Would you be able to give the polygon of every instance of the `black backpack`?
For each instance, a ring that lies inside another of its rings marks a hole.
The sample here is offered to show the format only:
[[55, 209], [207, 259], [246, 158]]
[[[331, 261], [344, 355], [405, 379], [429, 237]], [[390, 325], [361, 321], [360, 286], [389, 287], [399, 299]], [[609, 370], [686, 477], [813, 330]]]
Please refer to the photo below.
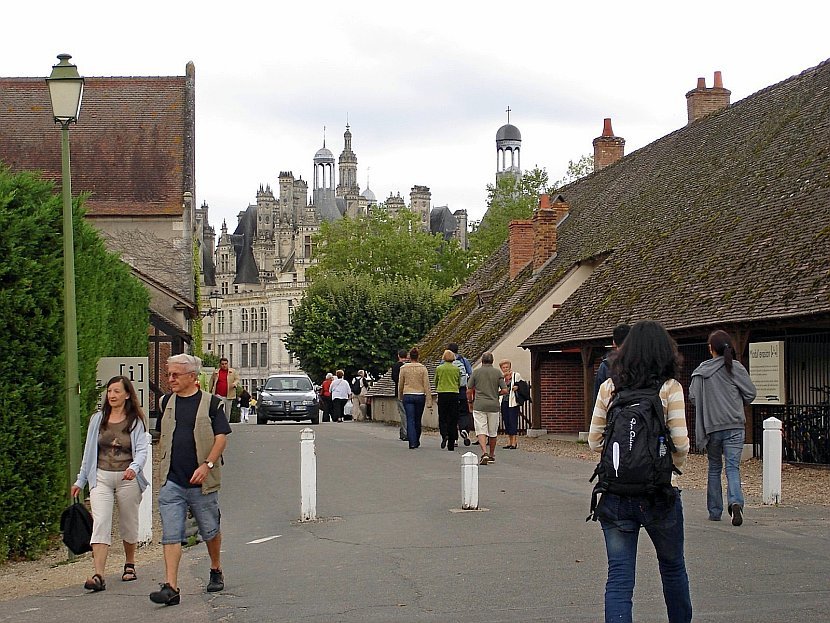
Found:
[[67, 548], [74, 554], [79, 555], [92, 550], [90, 543], [93, 525], [93, 520], [91, 514], [83, 503], [76, 501], [63, 511], [60, 520], [60, 529], [63, 534], [62, 539]]
[[351, 390], [354, 395], [359, 395], [362, 390], [362, 379], [359, 377], [355, 377], [351, 384]]
[[670, 502], [676, 494], [671, 483], [672, 474], [681, 472], [673, 465], [672, 454], [676, 450], [666, 425], [658, 388], [633, 390], [622, 390], [616, 394], [609, 406], [601, 456], [590, 482], [598, 478], [592, 493], [590, 515], [586, 520], [597, 520], [598, 497], [606, 492], [622, 496], [647, 498], [652, 504], [658, 496]]

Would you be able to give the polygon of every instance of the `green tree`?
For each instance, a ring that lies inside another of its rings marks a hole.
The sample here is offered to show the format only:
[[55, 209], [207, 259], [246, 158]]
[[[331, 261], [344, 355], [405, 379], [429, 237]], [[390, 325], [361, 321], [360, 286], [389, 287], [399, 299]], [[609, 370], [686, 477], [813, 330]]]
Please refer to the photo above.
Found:
[[386, 371], [394, 359], [397, 349], [413, 346], [447, 312], [451, 304], [448, 291], [436, 289], [430, 282], [420, 279], [399, 278], [395, 280], [379, 281], [372, 275], [328, 275], [319, 277], [307, 289], [300, 304], [293, 313], [291, 331], [285, 339], [286, 348], [299, 359], [302, 369], [315, 379], [322, 379], [325, 373], [343, 369], [350, 375], [359, 369], [369, 370], [375, 376]]
[[553, 183], [549, 189], [550, 193], [588, 175], [594, 172], [594, 164], [593, 155], [589, 154], [583, 154], [576, 162], [570, 160], [564, 176], [559, 180]]
[[506, 175], [499, 178], [496, 185], [487, 185], [488, 199], [485, 215], [480, 222], [474, 225], [474, 230], [470, 235], [470, 251], [472, 263], [477, 266], [493, 253], [507, 240], [509, 233], [508, 227], [511, 220], [530, 218], [539, 201], [539, 195], [548, 191], [548, 175], [545, 170], [536, 167], [518, 177]]
[[423, 231], [419, 217], [408, 209], [391, 216], [382, 205], [361, 216], [322, 223], [320, 231], [314, 236], [317, 264], [309, 269], [308, 276], [312, 281], [326, 275], [364, 275], [377, 282], [401, 279], [424, 279], [437, 288], [451, 287], [461, 282], [466, 276], [468, 271], [466, 255], [456, 240], [445, 241], [442, 236]]

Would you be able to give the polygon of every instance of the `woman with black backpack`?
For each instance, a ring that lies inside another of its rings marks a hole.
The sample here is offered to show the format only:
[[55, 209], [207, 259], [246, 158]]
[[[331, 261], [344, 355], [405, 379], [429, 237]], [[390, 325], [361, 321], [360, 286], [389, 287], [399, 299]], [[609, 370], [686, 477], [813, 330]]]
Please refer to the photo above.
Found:
[[[605, 592], [605, 622], [632, 622], [632, 599], [634, 587], [638, 537], [641, 527], [645, 529], [656, 549], [669, 623], [688, 623], [693, 617], [684, 552], [684, 524], [681, 498], [672, 469], [678, 473], [685, 463], [689, 448], [683, 389], [675, 377], [680, 370], [681, 360], [676, 344], [660, 323], [653, 321], [636, 322], [611, 363], [611, 377], [601, 385], [594, 409], [588, 438], [589, 446], [595, 451], [604, 453], [599, 465], [607, 462], [611, 469], [601, 470], [600, 480], [613, 481], [600, 488], [603, 493], [593, 515], [602, 525], [608, 559], [608, 573]], [[648, 470], [626, 463], [626, 452], [638, 446], [638, 441], [648, 441], [647, 454], [651, 456], [656, 467], [669, 451], [672, 459], [668, 474], [656, 473], [653, 482], [642, 484], [642, 494], [633, 480], [620, 484], [613, 480], [628, 470], [631, 474]], [[652, 415], [652, 419], [661, 418], [657, 423], [646, 422], [635, 428], [635, 418], [621, 409], [620, 401], [631, 395], [643, 396], [636, 402], [627, 402], [624, 406], [643, 416], [642, 403], [653, 404], [661, 413]], [[639, 492], [634, 494], [616, 493], [612, 491]], [[663, 488], [653, 483], [667, 483]]]

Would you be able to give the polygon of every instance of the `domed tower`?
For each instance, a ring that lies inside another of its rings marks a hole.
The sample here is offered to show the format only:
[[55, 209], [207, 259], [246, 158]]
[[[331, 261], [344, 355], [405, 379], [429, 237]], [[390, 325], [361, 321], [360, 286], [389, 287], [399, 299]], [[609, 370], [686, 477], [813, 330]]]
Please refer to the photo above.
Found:
[[497, 169], [496, 176], [497, 182], [503, 175], [511, 175], [518, 178], [521, 174], [520, 152], [521, 148], [521, 134], [518, 128], [509, 122], [511, 109], [507, 107], [508, 123], [502, 126], [498, 129], [496, 137], [497, 157]]
[[344, 148], [339, 158], [339, 183], [336, 188], [336, 197], [346, 197], [347, 194], [358, 195], [360, 191], [357, 181], [357, 159], [356, 155], [352, 149], [352, 134], [350, 131], [350, 127], [347, 123], [344, 135]]
[[325, 137], [323, 147], [316, 152], [313, 161], [314, 165], [313, 188], [313, 203], [321, 219], [330, 221], [341, 217], [340, 212], [337, 207], [335, 199], [334, 174], [335, 160], [331, 151], [325, 147]]

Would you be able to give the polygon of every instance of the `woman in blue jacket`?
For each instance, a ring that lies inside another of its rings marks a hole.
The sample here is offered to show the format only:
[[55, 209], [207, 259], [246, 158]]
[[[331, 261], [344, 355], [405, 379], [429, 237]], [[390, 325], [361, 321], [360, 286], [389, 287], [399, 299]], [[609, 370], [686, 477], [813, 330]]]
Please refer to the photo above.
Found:
[[706, 450], [709, 463], [707, 493], [707, 505], [710, 521], [720, 521], [723, 510], [723, 500], [721, 480], [724, 463], [727, 480], [727, 508], [735, 527], [743, 523], [744, 498], [741, 490], [740, 463], [744, 443], [745, 425], [744, 407], [755, 399], [756, 389], [743, 365], [735, 359], [736, 353], [731, 337], [725, 331], [717, 330], [710, 334], [707, 345], [712, 358], [700, 364], [693, 373], [689, 390], [689, 397], [696, 409], [696, 439], [699, 450]]
[[112, 522], [114, 503], [117, 499], [119, 510], [119, 530], [125, 552], [125, 563], [121, 581], [136, 580], [135, 557], [138, 537], [139, 507], [143, 493], [148, 484], [142, 472], [148, 453], [148, 444], [144, 417], [134, 388], [129, 379], [123, 376], [116, 376], [109, 380], [102, 410], [93, 415], [89, 423], [81, 468], [71, 492], [73, 497], [78, 496], [88, 482], [90, 490], [90, 502], [93, 518], [93, 530], [91, 541], [95, 574], [84, 583], [84, 589], [98, 592], [107, 589], [104, 575], [108, 553], [112, 540]]

